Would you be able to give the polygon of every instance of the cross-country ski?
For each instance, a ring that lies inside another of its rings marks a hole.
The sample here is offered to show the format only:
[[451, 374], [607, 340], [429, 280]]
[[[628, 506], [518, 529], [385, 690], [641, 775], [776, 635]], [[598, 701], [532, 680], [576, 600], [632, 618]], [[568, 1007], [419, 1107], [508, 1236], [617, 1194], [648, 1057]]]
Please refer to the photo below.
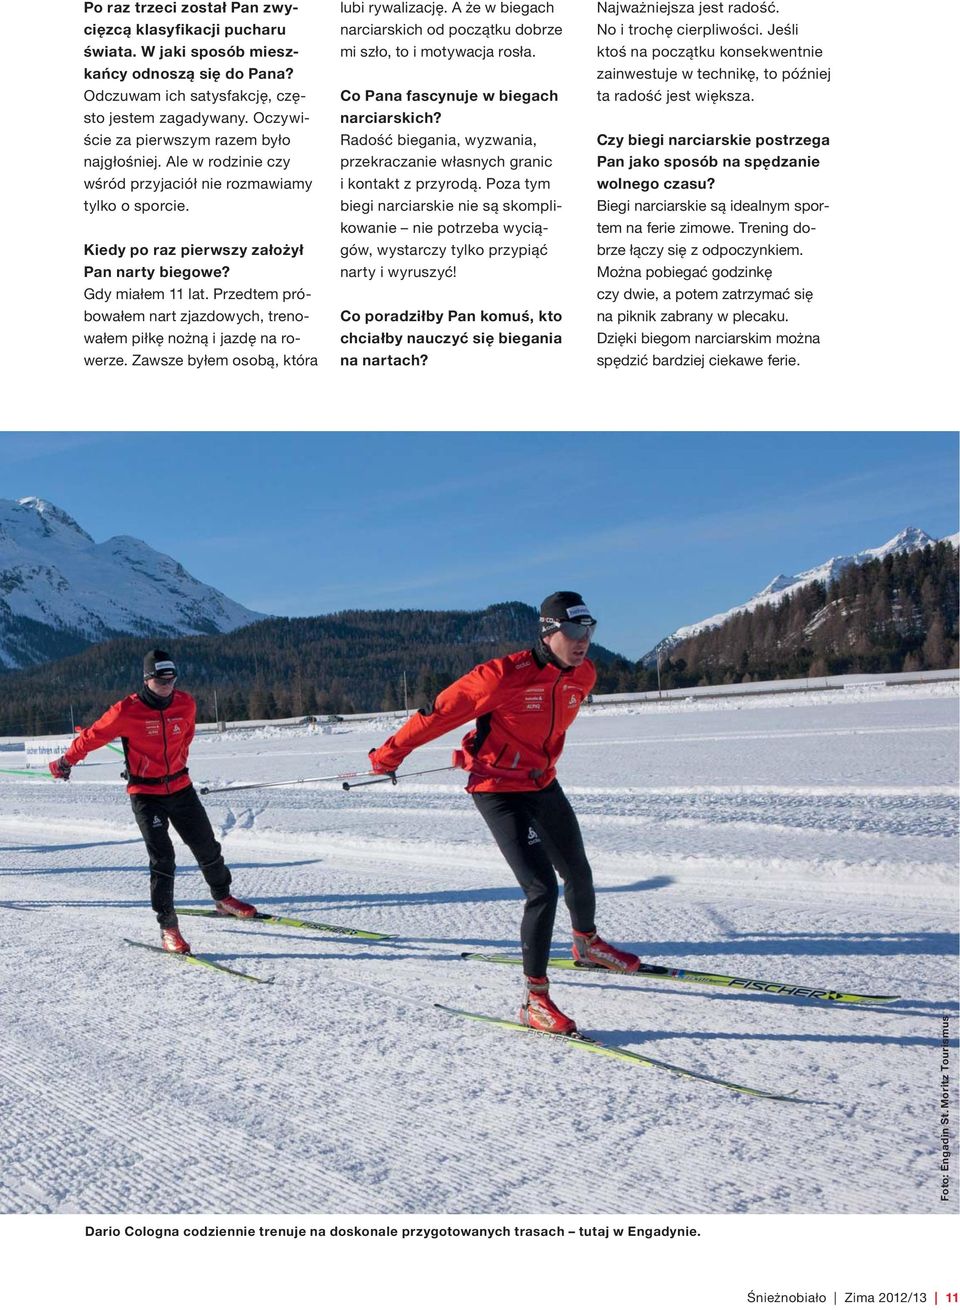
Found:
[[[388, 941], [393, 939], [390, 934], [372, 932], [352, 927], [339, 926], [282, 915], [277, 915], [258, 911], [253, 914], [231, 922], [256, 922], [317, 931], [345, 937], [350, 937], [370, 941]], [[221, 919], [226, 917], [216, 910], [179, 906], [178, 915], [194, 916]]]
[[516, 1021], [454, 1008], [437, 1003], [436, 1008], [452, 1015], [485, 1023], [500, 1028], [554, 1039], [575, 1049], [632, 1063], [703, 1082], [710, 1083], [728, 1090], [762, 1098], [783, 1101], [794, 1101], [800, 1099], [793, 1093], [783, 1093], [765, 1090], [659, 1060], [645, 1054], [606, 1044], [584, 1033], [576, 1032], [567, 1034], [545, 1032]]
[[[679, 981], [695, 984], [723, 987], [733, 992], [747, 992], [849, 1004], [884, 1004], [900, 999], [891, 995], [873, 995], [803, 986], [782, 982], [774, 982], [713, 972], [642, 963], [632, 972], [616, 975], [624, 979]], [[599, 974], [607, 972], [598, 966], [579, 963], [568, 957], [550, 957], [547, 967], [552, 971], [570, 971], [582, 973]], [[478, 952], [462, 952], [461, 958], [478, 962], [522, 966], [520, 957]]]
[[195, 954], [191, 952], [175, 952], [165, 951], [161, 946], [125, 938], [123, 940], [126, 945], [148, 950], [169, 958], [206, 968], [221, 973], [256, 983], [265, 984], [273, 983], [273, 979], [262, 978], [231, 968], [220, 963]]

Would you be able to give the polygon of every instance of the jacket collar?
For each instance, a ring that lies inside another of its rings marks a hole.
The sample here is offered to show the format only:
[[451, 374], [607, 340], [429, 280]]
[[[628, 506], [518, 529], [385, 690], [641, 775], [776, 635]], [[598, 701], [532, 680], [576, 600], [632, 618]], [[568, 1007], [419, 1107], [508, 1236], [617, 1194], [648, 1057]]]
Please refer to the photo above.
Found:
[[543, 643], [542, 638], [538, 637], [532, 649], [532, 653], [535, 661], [540, 668], [544, 668], [549, 665], [554, 667], [563, 672], [569, 671], [566, 666], [561, 665], [549, 648]]
[[141, 701], [150, 708], [162, 712], [171, 706], [177, 693], [176, 689], [171, 696], [167, 698], [162, 698], [153, 693], [145, 683], [136, 694]]

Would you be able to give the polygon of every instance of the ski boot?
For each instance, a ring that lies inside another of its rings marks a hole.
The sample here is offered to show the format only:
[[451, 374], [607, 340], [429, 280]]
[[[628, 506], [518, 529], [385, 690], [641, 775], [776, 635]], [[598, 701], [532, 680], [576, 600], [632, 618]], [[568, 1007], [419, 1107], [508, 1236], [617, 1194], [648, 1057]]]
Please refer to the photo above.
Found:
[[230, 895], [220, 900], [215, 901], [215, 906], [218, 914], [231, 917], [246, 918], [254, 917], [257, 913], [256, 906], [237, 899]]
[[173, 925], [161, 929], [161, 944], [164, 951], [183, 954], [191, 954], [191, 948], [181, 934], [176, 920]]
[[606, 969], [616, 972], [631, 973], [638, 972], [641, 962], [638, 956], [615, 948], [600, 938], [596, 932], [584, 933], [573, 930], [572, 956], [577, 967]]
[[519, 1012], [519, 1021], [526, 1026], [543, 1031], [566, 1035], [571, 1035], [577, 1031], [576, 1023], [558, 1009], [549, 996], [549, 980], [545, 977], [537, 978], [528, 976], [526, 980], [527, 994]]

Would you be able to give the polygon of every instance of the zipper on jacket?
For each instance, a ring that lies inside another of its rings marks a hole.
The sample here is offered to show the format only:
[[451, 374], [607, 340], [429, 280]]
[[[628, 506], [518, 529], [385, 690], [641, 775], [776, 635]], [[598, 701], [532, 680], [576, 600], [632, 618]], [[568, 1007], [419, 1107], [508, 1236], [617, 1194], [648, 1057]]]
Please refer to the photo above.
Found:
[[543, 751], [547, 762], [545, 771], [549, 771], [552, 766], [552, 762], [548, 749], [548, 744], [552, 735], [556, 719], [556, 693], [563, 675], [563, 671], [557, 668], [557, 676], [551, 696], [551, 721], [549, 730], [543, 744]]
[[[161, 720], [165, 769], [165, 773], [168, 777], [170, 773], [167, 745], [167, 737], [165, 724], [164, 708], [157, 711], [160, 714]], [[170, 794], [170, 784], [168, 780], [165, 784], [167, 790], [167, 794]]]

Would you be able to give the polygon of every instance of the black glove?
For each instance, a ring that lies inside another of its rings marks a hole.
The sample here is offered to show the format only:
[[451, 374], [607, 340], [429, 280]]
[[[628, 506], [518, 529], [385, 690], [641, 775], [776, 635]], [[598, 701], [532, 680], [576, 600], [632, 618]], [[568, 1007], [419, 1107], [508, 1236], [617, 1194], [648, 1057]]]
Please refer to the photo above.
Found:
[[57, 759], [49, 762], [48, 767], [51, 773], [55, 779], [67, 781], [70, 777], [72, 767], [64, 755]]

